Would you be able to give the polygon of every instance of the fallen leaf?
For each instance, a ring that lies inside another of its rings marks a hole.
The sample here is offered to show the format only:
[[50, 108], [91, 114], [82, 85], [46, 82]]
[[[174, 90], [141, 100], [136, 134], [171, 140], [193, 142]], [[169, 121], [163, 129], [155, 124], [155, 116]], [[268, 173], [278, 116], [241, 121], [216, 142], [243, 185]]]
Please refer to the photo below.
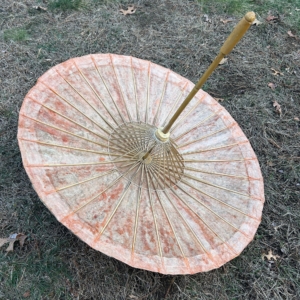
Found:
[[0, 238], [0, 247], [1, 247], [8, 242], [9, 242], [7, 238]]
[[222, 98], [213, 98], [218, 102], [223, 102], [225, 100]]
[[268, 82], [268, 87], [270, 87], [273, 91], [275, 88], [275, 84], [270, 82], [269, 84]]
[[27, 238], [27, 236], [21, 233], [18, 234], [14, 233], [16, 234], [12, 234], [7, 238], [0, 238], [0, 246], [1, 248], [4, 244], [9, 243], [9, 244], [6, 250], [8, 252], [13, 251], [14, 245], [15, 242], [18, 241], [20, 242], [20, 246], [23, 247], [25, 239]]
[[288, 37], [296, 38], [296, 36], [290, 31], [289, 31], [286, 33], [290, 36]]
[[208, 18], [210, 17], [206, 14], [205, 14], [202, 16], [206, 19], [203, 21], [210, 23], [211, 23], [211, 19]]
[[298, 117], [294, 117], [295, 122], [296, 121], [300, 121], [300, 119]]
[[227, 24], [228, 22], [232, 22], [233, 20], [233, 18], [228, 18], [230, 19], [227, 19], [223, 20], [225, 19], [220, 19], [220, 20], [223, 24]]
[[277, 76], [278, 75], [282, 75], [283, 77], [283, 73], [281, 73], [281, 72], [276, 70], [272, 68], [270, 69], [274, 72], [273, 75]]
[[47, 11], [47, 8], [40, 6], [33, 6], [33, 8], [39, 11]]
[[120, 9], [120, 11], [123, 15], [134, 14], [136, 12], [136, 8], [132, 5], [133, 6], [128, 6], [128, 9], [126, 10]]
[[20, 245], [21, 249], [22, 248], [27, 237], [27, 236], [21, 233], [18, 234], [16, 239], [19, 241]]
[[9, 245], [6, 250], [8, 252], [10, 252], [14, 250], [14, 241], [15, 243], [16, 239], [10, 239], [9, 241]]
[[281, 257], [277, 255], [273, 255], [272, 250], [269, 250], [268, 254], [262, 254], [262, 258], [264, 261], [265, 256], [268, 260], [269, 262], [271, 259], [278, 260], [276, 259]]
[[269, 161], [268, 160], [267, 165], [272, 167], [275, 166], [275, 163], [271, 162], [273, 161]]
[[274, 99], [273, 106], [274, 108], [275, 106], [276, 112], [278, 112], [280, 115], [281, 117], [282, 112], [280, 104], [275, 100]]
[[254, 25], [258, 26], [259, 25], [263, 23], [256, 19], [252, 22], [252, 25]]
[[270, 22], [271, 21], [276, 20], [279, 18], [271, 15], [269, 15], [266, 19], [266, 21]]
[[219, 63], [219, 65], [221, 65], [225, 63], [228, 59], [229, 58], [223, 58]]
[[23, 295], [24, 298], [28, 298], [31, 294], [30, 295], [30, 291], [26, 291]]

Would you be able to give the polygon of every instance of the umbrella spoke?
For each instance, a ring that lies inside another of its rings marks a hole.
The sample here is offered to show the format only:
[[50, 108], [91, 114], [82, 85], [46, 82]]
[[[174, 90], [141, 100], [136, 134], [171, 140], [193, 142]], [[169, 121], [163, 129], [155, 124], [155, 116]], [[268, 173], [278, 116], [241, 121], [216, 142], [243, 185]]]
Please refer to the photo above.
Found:
[[207, 193], [202, 190], [195, 187], [184, 180], [182, 180], [182, 184], [183, 183], [188, 186], [192, 188], [198, 192], [215, 200], [232, 209], [250, 218], [254, 219], [258, 221], [260, 221], [260, 219], [258, 219], [242, 211], [234, 206], [227, 203]]
[[[180, 250], [181, 254], [183, 258], [186, 258], [181, 245], [180, 243], [177, 235], [172, 222], [171, 221], [169, 216], [165, 208], [157, 190], [155, 190], [155, 193], [160, 204], [163, 209], [165, 215], [171, 228], [178, 246]], [[149, 178], [152, 180], [152, 177], [156, 178], [155, 172], [154, 174], [151, 170], [150, 173], [153, 175]], [[188, 263], [186, 259], [185, 261], [187, 263]]]
[[159, 103], [158, 108], [155, 114], [155, 115], [152, 123], [155, 127], [157, 119], [160, 112], [161, 106], [165, 93], [166, 87], [168, 80], [169, 75], [170, 73], [170, 69], [167, 73], [164, 83], [162, 94], [160, 98], [159, 99]]
[[200, 105], [205, 97], [205, 95], [202, 95], [202, 96], [190, 110], [178, 120], [177, 118], [177, 122], [176, 125], [175, 125], [171, 128], [170, 132], [173, 132], [187, 117], [196, 109], [198, 105]]
[[[72, 215], [73, 215], [83, 208], [85, 207], [108, 190], [122, 179], [126, 174], [123, 174], [121, 175], [110, 183], [106, 188], [94, 197], [86, 202], [86, 203], [82, 205], [67, 215], [66, 218], [71, 216]], [[127, 171], [129, 173], [132, 169], [138, 165], [138, 163], [132, 163], [133, 166]]]
[[179, 139], [187, 134], [193, 130], [197, 129], [199, 126], [205, 122], [210, 119], [214, 116], [218, 114], [216, 113], [220, 112], [218, 111], [216, 112], [215, 112], [210, 115], [199, 122], [191, 128], [187, 130], [178, 136], [174, 138], [175, 141], [179, 140]]
[[221, 129], [213, 132], [204, 136], [199, 138], [200, 139], [193, 140], [184, 144], [178, 145], [178, 148], [180, 148], [190, 145], [194, 143], [196, 143], [208, 137], [210, 137], [216, 134], [224, 131], [228, 129], [229, 129], [229, 127], [225, 127]]
[[[98, 126], [100, 129], [104, 130], [102, 126], [93, 120], [85, 114], [84, 113], [65, 98], [52, 88], [42, 81], [38, 81], [47, 87], [50, 91], [56, 95], [62, 100], [68, 104], [72, 107], [78, 112], [89, 120], [94, 124]], [[113, 129], [113, 126], [107, 123], [107, 121], [102, 118], [102, 119], [109, 127]]]
[[105, 224], [99, 233], [95, 238], [94, 241], [98, 241], [107, 227], [111, 220], [114, 216], [117, 210], [122, 202], [132, 183], [133, 178], [137, 175], [138, 172], [141, 167], [141, 163], [138, 168], [135, 172], [131, 177], [126, 186], [117, 204], [112, 212], [109, 217]]
[[119, 156], [116, 154], [112, 154], [108, 152], [104, 152], [93, 150], [81, 148], [73, 147], [62, 145], [52, 143], [44, 142], [37, 140], [32, 140], [24, 138], [18, 138], [21, 140], [25, 141], [39, 144], [52, 147], [64, 148], [67, 149], [72, 150], [85, 152], [99, 154], [104, 155]]
[[162, 248], [160, 239], [159, 234], [157, 222], [156, 212], [154, 207], [153, 204], [152, 194], [150, 188], [150, 184], [148, 174], [149, 170], [146, 169], [146, 175], [147, 185], [147, 189], [149, 197], [149, 200], [153, 217], [155, 228], [157, 241], [158, 247], [158, 252], [161, 259], [162, 261]]
[[[31, 98], [31, 100], [42, 106], [58, 115], [74, 124], [75, 124], [80, 127], [93, 134], [96, 135], [104, 140], [108, 141], [108, 138], [103, 136], [104, 135], [99, 134], [84, 126], [73, 120], [66, 116], [51, 108], [44, 104], [40, 103], [34, 99]], [[108, 133], [107, 131], [106, 133]]]
[[77, 166], [94, 165], [98, 165], [111, 164], [115, 163], [128, 162], [128, 160], [136, 161], [133, 159], [127, 159], [125, 160], [113, 161], [109, 161], [93, 162], [83, 163], [67, 164], [69, 163], [63, 164], [29, 164], [26, 166], [31, 167], [58, 167], [73, 166]]
[[125, 107], [130, 123], [132, 120], [132, 118], [127, 106], [126, 101], [125, 101], [123, 92], [119, 82], [119, 79], [116, 73], [115, 67], [113, 61], [111, 54], [110, 55], [109, 54], [110, 58], [110, 59], [116, 80], [118, 84], [119, 90], [121, 93], [122, 98], [125, 105]]
[[141, 175], [140, 184], [138, 190], [138, 194], [136, 208], [135, 220], [134, 231], [132, 245], [132, 255], [133, 255], [135, 248], [136, 239], [138, 224], [139, 213], [141, 197], [142, 193], [142, 188], [144, 176], [145, 165], [143, 163], [142, 165], [142, 171]]
[[20, 114], [20, 115], [33, 121], [44, 125], [47, 127], [53, 128], [59, 131], [66, 133], [70, 135], [87, 141], [105, 148], [107, 147], [107, 145], [100, 143], [94, 141], [83, 137], [81, 136], [68, 131], [55, 126], [49, 124], [34, 118], [28, 116], [23, 114]]
[[226, 148], [230, 148], [236, 146], [246, 143], [250, 143], [248, 141], [244, 141], [242, 142], [226, 145], [205, 149], [201, 149], [194, 151], [190, 152], [182, 153], [182, 155], [187, 155], [200, 153], [204, 152], [217, 150]]
[[[198, 203], [202, 206], [204, 207], [212, 213], [218, 218], [220, 219], [229, 225], [237, 231], [241, 233], [247, 237], [248, 238], [252, 238], [248, 236], [248, 234], [242, 231], [230, 222], [225, 219], [222, 217], [217, 213], [202, 202], [201, 201], [197, 199], [193, 196], [187, 191], [181, 187], [177, 184], [176, 185], [177, 187], [187, 195]], [[188, 185], [191, 187], [193, 186]], [[183, 183], [185, 183], [184, 180]]]
[[89, 86], [98, 99], [101, 103], [109, 115], [115, 123], [117, 126], [118, 124], [118, 123], [114, 117], [111, 111], [110, 111], [105, 103], [100, 96], [93, 87], [91, 83], [90, 83], [86, 77], [77, 65], [75, 61], [74, 64], [75, 66], [79, 72], [81, 76], [84, 80]]
[[192, 212], [197, 216], [200, 220], [214, 235], [218, 237], [219, 240], [221, 240], [221, 242], [225, 243], [230, 250], [236, 255], [238, 255], [238, 254], [219, 234], [214, 230], [208, 224], [193, 208], [181, 197], [178, 194], [174, 189], [172, 186], [171, 189], [175, 196], [181, 200], [191, 211]]
[[[196, 212], [183, 198], [184, 197], [180, 197], [173, 187], [171, 185], [170, 188], [174, 195], [188, 207], [200, 220], [207, 228], [221, 240], [221, 242], [225, 243], [230, 250], [236, 255], [238, 255], [237, 254], [231, 246], [215, 231], [211, 228], [205, 220], [197, 213]], [[179, 184], [173, 184], [175, 185], [181, 189], [182, 191], [184, 190], [177, 185]], [[190, 196], [190, 194], [184, 191], [186, 195]], [[159, 177], [161, 177], [160, 175]]]
[[167, 122], [168, 118], [169, 119], [171, 112], [173, 112], [174, 108], [178, 105], [178, 103], [182, 96], [188, 84], [187, 81], [182, 89], [179, 88], [180, 92], [178, 93], [177, 97], [173, 97], [175, 98], [176, 98], [176, 99], [173, 104], [173, 105], [169, 111], [169, 112], [164, 121], [162, 124], [163, 128]]
[[101, 174], [90, 178], [73, 184], [58, 188], [57, 188], [51, 192], [49, 193], [51, 193], [64, 190], [81, 184], [91, 181], [95, 179], [97, 179], [110, 174], [117, 171], [116, 169], [113, 169], [109, 170], [109, 171], [105, 173], [101, 173]]
[[[113, 97], [112, 96], [110, 91], [107, 85], [107, 84], [104, 79], [100, 72], [98, 67], [97, 67], [95, 62], [93, 58], [93, 57], [92, 55], [92, 59], [98, 74], [102, 81], [112, 101], [121, 119], [124, 124], [125, 122], [125, 121]], [[118, 122], [115, 119], [113, 120], [116, 122]], [[117, 123], [115, 124], [119, 125], [121, 124]]]
[[148, 109], [149, 105], [150, 91], [150, 86], [151, 70], [151, 62], [149, 62], [148, 67], [148, 72], [147, 89], [147, 96], [145, 112], [145, 122], [147, 125], [148, 121]]
[[[231, 189], [225, 188], [225, 187], [213, 184], [204, 180], [202, 180], [194, 176], [186, 174], [183, 175], [183, 176], [188, 178], [199, 182], [216, 188], [228, 191], [242, 196], [251, 198], [256, 199], [258, 198], [251, 196], [251, 194], [245, 194]], [[259, 198], [258, 200], [260, 200]]]
[[137, 121], [140, 122], [139, 105], [137, 95], [136, 78], [134, 72], [132, 61], [132, 57], [130, 58], [131, 62], [130, 66], [132, 74], [132, 78], [134, 89], [134, 93], [136, 108], [136, 113]]
[[107, 121], [105, 117], [103, 117], [96, 107], [93, 106], [79, 91], [65, 78], [56, 70], [56, 71], [59, 75], [73, 90], [88, 104], [98, 115], [109, 127], [113, 128], [113, 126]]
[[[168, 193], [168, 190], [162, 190], [162, 191], [165, 195], [169, 201], [175, 209], [176, 211], [180, 216], [184, 223], [188, 228], [194, 237], [201, 247], [202, 250], [204, 250], [204, 252], [208, 253], [208, 251], [200, 240], [197, 235], [191, 227], [190, 225], [185, 219], [182, 214], [178, 209], [171, 199]], [[170, 187], [173, 192], [173, 189], [169, 184], [169, 189]], [[179, 198], [180, 200], [184, 202], [180, 197]]]
[[229, 177], [236, 178], [244, 180], [259, 180], [262, 178], [255, 178], [247, 176], [237, 175], [230, 174], [224, 173], [212, 172], [205, 170], [198, 169], [189, 167], [185, 167], [185, 170], [196, 172], [202, 173], [215, 175]]

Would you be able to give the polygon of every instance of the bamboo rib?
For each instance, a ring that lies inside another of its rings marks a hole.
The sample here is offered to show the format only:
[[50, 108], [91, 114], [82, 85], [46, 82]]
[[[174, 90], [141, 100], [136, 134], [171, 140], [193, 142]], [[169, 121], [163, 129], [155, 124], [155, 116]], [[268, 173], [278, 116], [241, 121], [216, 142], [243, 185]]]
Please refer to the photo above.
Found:
[[99, 111], [98, 110], [98, 109], [93, 106], [79, 91], [65, 78], [56, 70], [56, 71], [59, 75], [73, 90], [88, 104], [98, 115], [109, 127], [113, 128], [113, 126], [107, 121], [105, 117], [103, 117]]
[[[205, 95], [203, 95], [191, 108], [188, 112], [179, 119], [178, 120], [176, 124], [177, 125], [175, 125], [170, 129], [170, 133], [171, 132], [175, 131], [176, 128], [197, 108], [201, 103], [205, 97]], [[174, 122], [176, 121], [175, 119]]]
[[202, 124], [217, 114], [219, 112], [215, 112], [213, 113], [207, 117], [196, 124], [196, 125], [189, 129], [184, 132], [178, 136], [174, 138], [174, 142], [175, 141], [179, 140], [182, 136], [184, 136], [193, 130], [197, 128]]
[[158, 247], [158, 251], [159, 255], [161, 258], [162, 260], [162, 250], [161, 243], [158, 230], [157, 219], [155, 210], [153, 206], [152, 194], [150, 189], [150, 185], [148, 175], [148, 171], [146, 168], [146, 175], [147, 185], [147, 189], [149, 196], [149, 200], [153, 217], [155, 228], [156, 235]]
[[[182, 255], [182, 257], [186, 258], [185, 257], [185, 256], [182, 248], [177, 235], [173, 225], [167, 212], [165, 208], [157, 190], [155, 190], [155, 193], [160, 204], [162, 208], [170, 226], [175, 237], [175, 239]], [[153, 174], [155, 173], [152, 173], [152, 176], [150, 177], [151, 181], [153, 177], [157, 177]], [[151, 171], [150, 172], [151, 174]]]
[[201, 149], [194, 151], [182, 153], [182, 155], [185, 155], [196, 154], [204, 152], [217, 150], [221, 149], [228, 148], [240, 145], [240, 144], [249, 143], [249, 141], [243, 141], [245, 142], [240, 142], [227, 145], [205, 149]]
[[[118, 106], [117, 106], [115, 101], [111, 94], [110, 90], [109, 90], [107, 85], [97, 66], [96, 65], [95, 61], [94, 61], [93, 57], [91, 57], [93, 61], [93, 62], [98, 74], [102, 81], [112, 101], [123, 123], [125, 122], [125, 121], [122, 115], [119, 110]], [[119, 123], [116, 124], [120, 125]]]
[[[20, 114], [21, 115], [24, 117], [29, 119], [33, 121], [44, 125], [47, 127], [53, 128], [57, 130], [65, 133], [70, 135], [87, 141], [98, 145], [102, 147], [107, 148], [107, 145], [91, 140], [83, 137], [79, 135], [75, 134], [71, 132], [60, 128], [49, 124], [34, 118], [30, 117], [26, 115]], [[120, 151], [120, 149], [116, 148], [112, 146], [109, 148]], [[117, 143], [115, 142], [113, 143], [119, 146], [121, 146]], [[105, 138], [106, 142], [107, 141], [109, 140]], [[94, 133], [92, 130], [91, 133]], [[81, 127], [84, 128], [85, 130], [85, 127]], [[88, 130], [86, 131], [91, 131], [89, 130]], [[95, 135], [97, 135], [96, 132]]]
[[258, 219], [242, 211], [234, 206], [227, 203], [209, 194], [198, 188], [197, 188], [184, 180], [181, 181], [181, 182], [188, 186], [193, 188], [196, 191], [204, 195], [209, 197], [209, 198], [213, 199], [234, 210], [250, 218], [254, 219], [258, 221], [260, 221], [260, 219]]
[[[237, 178], [245, 180], [253, 179], [251, 177], [239, 175], [228, 174], [224, 173], [212, 172], [205, 170], [198, 169], [189, 167], [185, 167], [185, 170], [190, 171], [202, 173], [216, 175], [230, 177]], [[256, 178], [255, 178], [255, 179], [259, 180]]]
[[111, 220], [114, 216], [116, 212], [123, 200], [125, 196], [128, 191], [129, 188], [132, 183], [133, 178], [136, 176], [141, 166], [140, 164], [135, 172], [131, 177], [131, 178], [128, 182], [116, 206], [110, 215], [108, 219], [103, 227], [99, 233], [94, 239], [95, 241], [99, 239], [107, 227]]
[[136, 80], [133, 67], [132, 58], [131, 56], [130, 61], [131, 59], [131, 63], [130, 67], [131, 67], [132, 78], [134, 89], [135, 102], [136, 106], [136, 111], [137, 121], [140, 122], [139, 106], [137, 94]]
[[173, 187], [171, 187], [171, 189], [175, 196], [183, 202], [190, 210], [191, 211], [197, 216], [200, 220], [212, 233], [218, 237], [221, 242], [225, 243], [230, 250], [236, 255], [238, 254], [218, 233], [210, 227], [206, 221], [188, 204], [183, 198], [179, 196], [177, 192], [175, 191]]
[[95, 176], [93, 177], [79, 182], [65, 186], [55, 189], [53, 192], [56, 192], [64, 190], [81, 184], [91, 181], [95, 179], [97, 179], [107, 175], [111, 174], [111, 173], [116, 171], [116, 169], [112, 169], [105, 173], [103, 173], [100, 175]]
[[176, 147], [181, 148], [182, 148], [187, 146], [198, 142], [204, 139], [212, 136], [216, 134], [224, 131], [230, 128], [227, 127], [225, 127], [221, 129], [206, 135], [199, 138], [195, 140], [193, 140], [184, 144], [179, 145]]
[[[181, 197], [178, 194], [174, 189], [175, 188], [171, 187], [170, 188], [176, 197], [186, 205], [201, 221], [207, 228], [219, 238], [219, 240], [226, 244], [229, 249], [236, 255], [238, 255], [237, 254], [231, 246], [215, 231], [211, 228], [199, 214], [195, 212], [191, 206]], [[189, 195], [187, 192], [186, 194], [189, 196]]]
[[86, 77], [77, 65], [75, 61], [74, 64], [75, 65], [77, 69], [80, 74], [80, 75], [89, 86], [92, 90], [93, 92], [99, 100], [109, 115], [115, 123], [116, 124], [118, 125], [118, 123], [114, 117], [111, 111], [110, 111], [105, 103], [100, 96], [95, 90], [92, 85], [88, 80]]
[[139, 215], [140, 204], [142, 192], [142, 187], [144, 176], [145, 166], [144, 164], [140, 166], [142, 166], [142, 170], [140, 182], [140, 185], [138, 189], [138, 194], [136, 208], [135, 220], [134, 231], [132, 244], [132, 248], [131, 250], [133, 255], [135, 248], [136, 238], [138, 225]]
[[124, 96], [122, 89], [120, 85], [119, 79], [117, 75], [115, 70], [115, 66], [113, 62], [112, 55], [110, 54], [109, 53], [110, 59], [112, 66], [116, 79], [116, 80], [118, 84], [119, 90], [120, 90], [123, 102], [125, 104], [125, 108], [130, 122], [132, 121], [132, 118], [127, 106]]
[[[60, 116], [65, 119], [74, 124], [97, 136], [107, 141], [108, 141], [108, 138], [98, 133], [97, 133], [90, 129], [73, 120], [66, 116], [51, 108], [46, 105], [45, 105], [41, 103], [36, 100], [29, 97], [33, 102], [35, 102], [43, 107], [44, 107], [49, 110]], [[108, 134], [110, 133], [108, 132], [107, 132]]]
[[185, 83], [184, 87], [181, 89], [180, 90], [180, 91], [177, 96], [178, 97], [173, 97], [176, 99], [173, 104], [173, 105], [165, 119], [163, 123], [162, 122], [162, 126], [165, 126], [166, 123], [175, 107], [177, 107], [178, 103], [182, 96], [188, 84], [189, 83]]
[[132, 163], [133, 166], [125, 173], [120, 175], [119, 177], [114, 180], [109, 184], [108, 185], [105, 189], [98, 194], [96, 196], [89, 200], [85, 203], [77, 208], [67, 215], [64, 219], [66, 219], [73, 215], [83, 208], [89, 204], [104, 193], [117, 183], [128, 173], [135, 167], [139, 164], [137, 163]]
[[42, 124], [47, 127], [53, 128], [57, 130], [68, 134], [76, 137], [87, 141], [102, 147], [106, 148], [106, 145], [83, 137], [79, 135], [77, 135], [73, 133], [68, 131], [55, 126], [51, 125], [39, 120], [33, 118], [23, 114], [20, 114], [21, 116], [29, 119], [35, 122]]
[[147, 90], [147, 100], [146, 104], [145, 117], [145, 123], [148, 124], [148, 109], [149, 105], [150, 91], [150, 87], [151, 71], [151, 62], [149, 62], [148, 69], [148, 73]]
[[[61, 95], [51, 87], [42, 81], [40, 79], [39, 82], [46, 86], [50, 91], [59, 97], [59, 99], [63, 100], [65, 102], [90, 121], [101, 129], [103, 130], [103, 127], [99, 124], [93, 120], [85, 114], [79, 109], [70, 102], [64, 97]], [[111, 128], [113, 128], [113, 126], [105, 120], [103, 121]]]
[[[19, 138], [20, 140], [24, 140], [25, 141], [39, 144], [44, 145], [50, 146], [53, 147], [64, 148], [66, 149], [79, 151], [92, 153], [111, 156], [120, 156], [117, 154], [110, 153], [108, 152], [104, 152], [93, 150], [86, 149], [73, 147], [56, 144], [45, 142], [40, 141], [36, 140], [32, 140], [23, 138]], [[127, 155], [122, 155], [125, 156], [129, 156]]]
[[232, 193], [233, 193], [246, 197], [253, 199], [262, 200], [259, 198], [257, 198], [253, 196], [250, 194], [246, 194], [230, 189], [217, 185], [210, 183], [206, 181], [205, 181], [193, 176], [185, 174], [184, 176], [196, 181], [200, 182], [207, 185], [220, 189], [228, 191]]
[[169, 70], [166, 76], [164, 83], [162, 94], [160, 98], [158, 108], [155, 114], [152, 124], [155, 125], [156, 125], [157, 118], [160, 112], [162, 102], [165, 94], [167, 83], [168, 78], [170, 73], [170, 70]]
[[[194, 231], [190, 225], [185, 219], [182, 214], [178, 209], [171, 199], [170, 198], [167, 190], [163, 190], [162, 193], [164, 193], [166, 197], [175, 209], [176, 211], [180, 216], [185, 225], [186, 225], [196, 240], [199, 244], [202, 250], [204, 250], [205, 253], [208, 253], [208, 251], [203, 244], [199, 239], [197, 235]], [[171, 186], [168, 187], [171, 188]]]
[[200, 204], [201, 205], [207, 209], [216, 216], [223, 221], [229, 225], [237, 231], [238, 231], [251, 240], [251, 236], [250, 238], [246, 233], [242, 231], [238, 228], [228, 221], [226, 220], [211, 209], [206, 205], [193, 196], [188, 192], [178, 185], [176, 185], [176, 186], [190, 197]]

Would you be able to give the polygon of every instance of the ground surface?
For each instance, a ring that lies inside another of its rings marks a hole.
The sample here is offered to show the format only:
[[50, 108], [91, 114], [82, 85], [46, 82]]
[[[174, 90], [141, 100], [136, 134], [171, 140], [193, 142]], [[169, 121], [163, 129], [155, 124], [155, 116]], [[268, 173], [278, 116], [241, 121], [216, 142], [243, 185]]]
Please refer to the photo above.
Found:
[[[45, 11], [33, 9], [34, 4], [47, 7], [47, 3], [26, 0], [22, 1], [2, 0], [0, 6], [0, 223], [0, 237], [6, 237], [13, 233], [22, 232], [29, 236], [22, 249], [16, 242], [15, 252], [6, 253], [5, 247], [0, 248], [0, 299], [237, 299], [300, 299], [300, 138], [299, 129], [300, 121], [300, 39], [299, 24], [291, 22], [291, 14], [299, 14], [300, 4], [296, 1], [286, 1], [286, 12], [270, 10], [270, 14], [276, 16], [279, 12], [279, 19], [267, 23], [268, 12], [262, 12], [258, 18], [264, 23], [252, 27], [243, 40], [229, 56], [227, 62], [218, 69], [203, 88], [214, 97], [225, 99], [222, 103], [237, 121], [249, 139], [259, 159], [265, 181], [266, 202], [262, 221], [254, 240], [240, 256], [219, 269], [206, 273], [189, 276], [166, 276], [132, 268], [92, 249], [72, 234], [55, 219], [39, 200], [23, 168], [16, 138], [17, 132], [18, 111], [27, 92], [41, 75], [51, 67], [70, 58], [91, 53], [113, 53], [136, 56], [167, 67], [195, 82], [216, 55], [220, 46], [241, 16], [242, 7], [236, 7], [234, 0], [230, 10], [223, 4], [208, 6], [207, 1], [145, 0], [136, 2], [138, 11], [130, 16], [119, 15], [120, 3], [99, 1], [89, 2], [78, 10], [63, 10], [63, 6]], [[276, 261], [260, 258], [270, 250], [278, 256]], [[276, 100], [281, 106], [282, 114], [277, 113], [272, 103]], [[271, 68], [280, 71], [283, 75], [273, 75]], [[221, 19], [234, 18], [224, 25]], [[270, 82], [275, 84], [274, 90], [267, 86]], [[290, 29], [296, 38], [287, 35]], [[73, 1], [74, 8], [78, 7], [79, 2]], [[258, 5], [265, 1], [254, 1]]]

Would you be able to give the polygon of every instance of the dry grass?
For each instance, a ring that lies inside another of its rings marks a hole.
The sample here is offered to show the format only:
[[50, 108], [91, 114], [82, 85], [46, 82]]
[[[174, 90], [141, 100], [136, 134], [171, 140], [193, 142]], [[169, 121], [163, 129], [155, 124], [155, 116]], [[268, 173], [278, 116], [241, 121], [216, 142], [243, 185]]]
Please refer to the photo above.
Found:
[[[229, 56], [228, 62], [219, 68], [205, 86], [205, 90], [215, 97], [224, 98], [223, 104], [238, 122], [250, 140], [260, 162], [265, 181], [266, 202], [262, 222], [254, 240], [240, 256], [219, 269], [207, 273], [188, 276], [166, 276], [132, 268], [92, 249], [73, 235], [54, 218], [39, 200], [24, 171], [16, 138], [18, 114], [24, 96], [42, 74], [51, 67], [70, 58], [91, 53], [113, 53], [136, 56], [167, 67], [195, 82], [216, 55], [221, 43], [227, 36], [238, 19], [224, 25], [220, 20], [231, 15], [208, 14], [212, 23], [206, 23], [200, 5], [196, 1], [170, 0], [147, 0], [135, 1], [139, 8], [133, 16], [121, 16], [118, 11], [121, 5], [113, 1], [85, 1], [85, 5], [77, 10], [62, 11], [58, 8], [44, 12], [31, 8], [38, 3], [33, 0], [16, 1], [2, 0], [0, 7], [0, 217], [0, 236], [4, 237], [15, 232], [23, 232], [29, 236], [22, 250], [17, 245], [15, 253], [6, 253], [4, 248], [0, 248], [0, 299], [22, 299], [25, 292], [30, 291], [29, 299], [260, 299], [300, 299], [300, 207], [300, 136], [299, 132], [300, 106], [300, 64], [299, 39], [288, 37], [287, 31], [291, 29], [284, 21], [262, 24], [253, 28]], [[275, 262], [263, 261], [260, 255], [270, 249], [281, 257]], [[281, 118], [272, 106], [275, 99], [280, 104], [283, 112]], [[283, 76], [272, 76], [271, 67], [282, 72]], [[277, 84], [274, 92], [266, 85], [270, 82]], [[48, 6], [43, 1], [40, 6]]]

